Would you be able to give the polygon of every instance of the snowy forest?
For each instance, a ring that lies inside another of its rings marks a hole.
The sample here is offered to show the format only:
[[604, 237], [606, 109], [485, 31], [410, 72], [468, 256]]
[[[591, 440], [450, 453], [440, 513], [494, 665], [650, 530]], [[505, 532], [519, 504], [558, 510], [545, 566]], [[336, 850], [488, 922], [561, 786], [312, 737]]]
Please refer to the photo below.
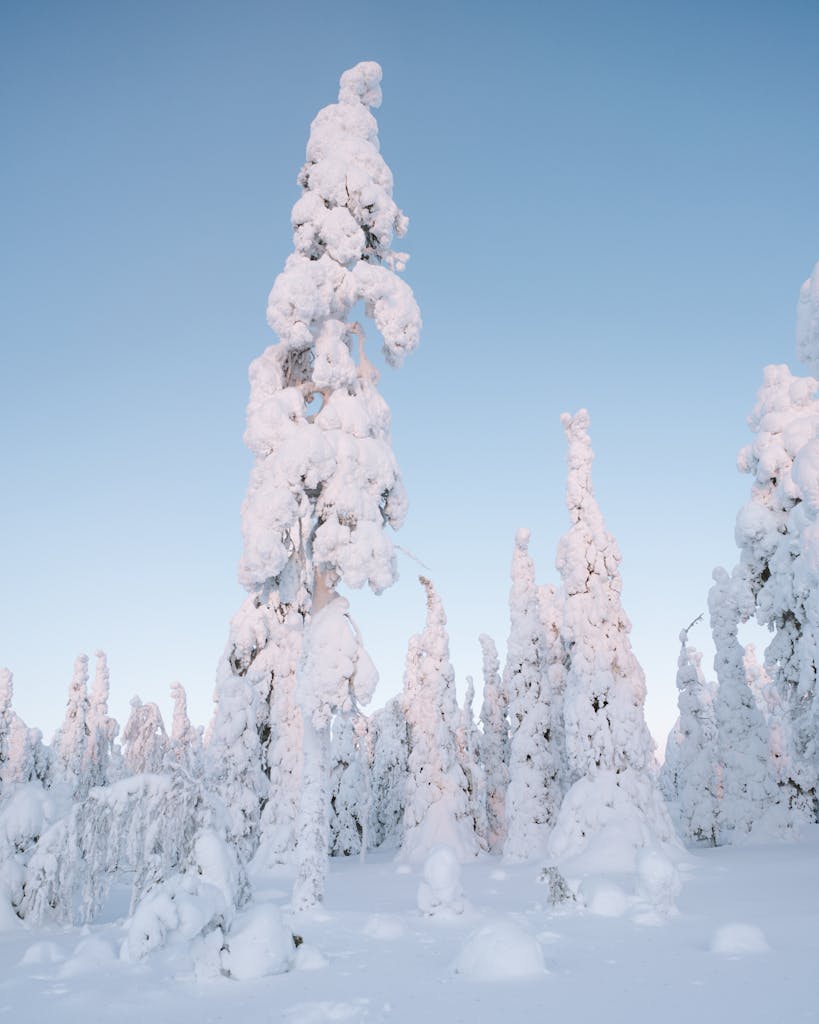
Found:
[[[0, 670], [0, 937], [20, 970], [64, 984], [91, 971], [127, 988], [145, 977], [182, 979], [185, 984], [252, 992], [277, 1007], [278, 987], [301, 977], [279, 1019], [292, 1020], [410, 1020], [409, 993], [375, 1003], [363, 974], [354, 997], [338, 977], [319, 1002], [304, 1002], [317, 977], [344, 974], [343, 929], [355, 929], [362, 970], [389, 975], [388, 949], [434, 949], [412, 973], [412, 987], [437, 977], [521, 983], [521, 1021], [550, 998], [536, 986], [560, 973], [560, 941], [580, 944], [599, 919], [629, 926], [649, 948], [680, 921], [701, 863], [741, 879], [761, 850], [769, 864], [784, 852], [796, 860], [775, 871], [813, 878], [819, 828], [819, 380], [781, 365], [767, 366], [749, 418], [750, 440], [737, 456], [749, 493], [736, 518], [737, 561], [703, 582], [702, 604], [680, 628], [676, 676], [679, 716], [663, 751], [657, 751], [644, 717], [645, 677], [630, 642], [631, 623], [621, 600], [621, 555], [594, 494], [591, 412], [572, 410], [559, 417], [566, 441], [566, 527], [552, 566], [535, 566], [525, 525], [511, 538], [509, 617], [502, 636], [475, 635], [484, 670], [458, 700], [443, 602], [430, 575], [418, 576], [426, 601], [426, 621], [408, 623], [403, 690], [379, 708], [378, 675], [356, 622], [355, 591], [384, 592], [397, 578], [394, 536], [409, 512], [372, 351], [379, 345], [389, 368], [398, 370], [422, 338], [421, 310], [403, 277], [408, 219], [393, 199], [393, 174], [381, 154], [375, 111], [381, 104], [381, 67], [366, 61], [342, 73], [338, 97], [313, 119], [292, 215], [293, 249], [269, 294], [266, 319], [276, 339], [252, 364], [244, 441], [254, 460], [241, 512], [243, 551], [238, 573], [247, 596], [232, 620], [216, 675], [212, 718], [201, 726], [190, 721], [183, 685], [170, 686], [171, 715], [135, 696], [124, 723], [109, 714], [110, 676], [105, 651], [75, 658], [61, 727], [50, 740], [14, 711], [14, 665]], [[767, 952], [778, 924], [744, 905], [709, 936], [710, 952], [736, 959]], [[808, 373], [819, 373], [819, 263], [797, 293], [795, 356]], [[716, 654], [711, 672], [697, 646], [709, 631]], [[751, 622], [767, 633], [764, 649], [744, 638]], [[508, 988], [485, 1012], [514, 1002]], [[755, 883], [742, 881], [736, 891], [751, 900]], [[463, 1006], [449, 986], [447, 1006]]]

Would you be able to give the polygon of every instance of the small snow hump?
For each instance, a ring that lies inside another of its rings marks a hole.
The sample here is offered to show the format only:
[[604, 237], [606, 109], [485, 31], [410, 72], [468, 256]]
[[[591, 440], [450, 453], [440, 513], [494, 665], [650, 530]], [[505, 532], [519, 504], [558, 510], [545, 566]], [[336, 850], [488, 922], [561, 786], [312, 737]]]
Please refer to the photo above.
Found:
[[734, 956], [769, 952], [770, 948], [763, 932], [758, 926], [738, 923], [721, 926], [717, 929], [711, 941], [711, 952], [725, 955]]
[[339, 103], [354, 103], [359, 102], [370, 108], [377, 108], [381, 106], [382, 96], [380, 84], [382, 77], [382, 69], [378, 63], [370, 61], [359, 63], [343, 73], [340, 80]]

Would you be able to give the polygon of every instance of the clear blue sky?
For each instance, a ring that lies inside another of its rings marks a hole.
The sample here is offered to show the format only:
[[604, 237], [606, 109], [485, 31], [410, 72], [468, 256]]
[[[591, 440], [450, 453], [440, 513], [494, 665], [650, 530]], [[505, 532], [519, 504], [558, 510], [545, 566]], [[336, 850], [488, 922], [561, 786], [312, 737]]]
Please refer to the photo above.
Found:
[[[381, 377], [412, 508], [399, 542], [424, 561], [448, 608], [458, 683], [481, 670], [476, 635], [486, 630], [505, 647], [509, 566], [515, 528], [529, 526], [540, 582], [555, 581], [554, 549], [565, 528], [563, 410], [591, 410], [597, 496], [623, 554], [624, 600], [649, 685], [649, 722], [661, 741], [674, 716], [677, 634], [705, 605], [712, 567], [735, 560], [732, 523], [751, 483], [733, 468], [765, 363], [793, 361], [793, 320], [798, 288], [819, 256], [819, 5], [813, 0], [778, 3], [409, 3], [13, 2], [0, 8], [1, 246], [0, 662], [14, 670], [17, 711], [50, 735], [61, 719], [74, 653], [104, 647], [110, 656], [114, 710], [122, 717], [134, 692], [169, 709], [168, 684], [182, 680], [198, 722], [208, 718], [215, 667], [238, 603], [239, 511], [251, 462], [242, 444], [248, 363], [274, 339], [264, 321], [266, 295], [291, 248], [289, 218], [310, 121], [320, 107], [335, 100], [340, 72], [363, 58], [383, 64], [382, 150], [395, 175], [397, 201], [410, 217], [408, 278], [426, 322], [421, 347], [401, 370]], [[403, 581], [378, 600], [355, 593], [352, 605], [382, 675], [378, 705], [400, 687], [407, 637], [424, 623], [415, 563], [402, 559]], [[706, 646], [706, 628], [691, 637]]]

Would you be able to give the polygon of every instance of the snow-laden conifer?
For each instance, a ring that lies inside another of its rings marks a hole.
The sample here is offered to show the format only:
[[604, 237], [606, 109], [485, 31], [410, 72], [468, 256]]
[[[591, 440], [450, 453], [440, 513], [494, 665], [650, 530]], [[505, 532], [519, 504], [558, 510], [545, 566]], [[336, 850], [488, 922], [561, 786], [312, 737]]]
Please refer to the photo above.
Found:
[[108, 714], [108, 705], [110, 690], [110, 674], [105, 652], [98, 649], [95, 653], [96, 664], [94, 680], [89, 697], [88, 722], [88, 742], [85, 754], [85, 764], [90, 786], [104, 785], [118, 776], [120, 755], [114, 743], [119, 732], [119, 724]]
[[[192, 725], [188, 712], [186, 691], [180, 682], [173, 682], [169, 688], [173, 704], [172, 724], [169, 751], [174, 761], [196, 778], [202, 771], [203, 759], [202, 738], [201, 731]], [[261, 768], [261, 759], [257, 748], [258, 767]]]
[[561, 692], [552, 690], [553, 679], [548, 670], [548, 643], [541, 614], [540, 597], [535, 581], [534, 566], [528, 551], [529, 530], [517, 530], [511, 571], [512, 585], [510, 595], [510, 629], [503, 683], [507, 701], [510, 726], [509, 781], [506, 797], [507, 834], [503, 849], [505, 859], [521, 861], [542, 855], [561, 803], [562, 746], [560, 742]]
[[806, 541], [801, 530], [810, 496], [812, 478], [809, 473], [802, 488], [793, 477], [795, 461], [819, 433], [819, 403], [815, 378], [794, 376], [785, 365], [766, 367], [754, 410], [748, 420], [755, 437], [739, 454], [738, 467], [754, 477], [750, 499], [737, 516], [736, 538], [740, 551], [740, 564], [753, 596], [757, 621], [774, 633], [765, 653], [765, 668], [776, 696], [779, 738], [783, 745], [780, 764], [788, 776], [784, 781], [790, 810], [805, 821], [813, 821], [817, 790], [817, 765], [814, 753], [815, 647], [808, 622], [813, 590], [803, 573], [802, 549]]
[[296, 876], [293, 893], [293, 907], [305, 911], [320, 902], [323, 896], [329, 846], [329, 754], [330, 724], [334, 715], [354, 711], [372, 698], [377, 680], [377, 672], [362, 643], [360, 634], [349, 616], [347, 600], [334, 594], [326, 603], [315, 601], [309, 628], [306, 632], [298, 672], [298, 696], [303, 722], [304, 749], [303, 790], [297, 819]]
[[13, 675], [9, 668], [0, 668], [0, 793], [2, 793], [3, 785], [7, 782], [8, 770], [7, 766], [10, 759], [10, 745], [13, 716], [12, 706], [13, 688]]
[[[315, 665], [318, 677], [329, 678], [316, 659], [320, 645], [306, 645], [319, 613], [339, 600], [333, 591], [340, 581], [355, 589], [367, 583], [377, 593], [392, 583], [396, 575], [395, 554], [384, 525], [399, 526], [406, 512], [406, 499], [389, 438], [389, 410], [376, 388], [378, 376], [364, 349], [364, 329], [350, 318], [359, 301], [381, 335], [386, 362], [397, 367], [418, 342], [421, 319], [410, 288], [397, 276], [407, 257], [391, 250], [394, 235], [403, 235], [408, 223], [392, 199], [392, 176], [379, 151], [377, 124], [369, 109], [380, 105], [380, 66], [363, 62], [342, 75], [338, 102], [323, 109], [314, 120], [299, 181], [304, 192], [292, 210], [295, 249], [273, 286], [268, 303], [268, 321], [280, 340], [253, 363], [245, 440], [255, 459], [242, 513], [244, 545], [239, 577], [251, 596], [233, 623], [222, 676], [252, 674], [270, 718], [259, 725], [271, 772], [271, 806], [276, 794], [272, 778], [279, 757], [302, 758], [301, 774], [294, 791], [300, 816], [296, 828], [300, 879], [308, 861], [315, 866], [326, 851], [326, 820], [321, 825], [315, 815], [326, 815], [328, 717], [306, 711], [315, 694], [303, 667]], [[275, 692], [286, 679], [290, 705], [302, 709], [302, 741], [271, 753], [270, 746], [282, 726], [275, 720]], [[350, 631], [346, 606], [333, 614], [343, 646]], [[299, 901], [321, 894], [320, 871], [309, 885], [301, 886]], [[273, 822], [269, 827], [280, 831], [285, 822]], [[340, 673], [350, 680], [356, 672]], [[262, 671], [253, 667], [262, 658]]]
[[408, 727], [401, 697], [396, 697], [389, 701], [384, 708], [374, 713], [370, 720], [371, 766], [371, 808], [369, 822], [370, 843], [372, 847], [397, 848], [402, 844], [405, 812], [409, 749]]
[[459, 709], [456, 733], [456, 748], [463, 772], [466, 778], [470, 810], [475, 836], [481, 849], [489, 851], [489, 834], [487, 810], [487, 788], [485, 772], [480, 760], [480, 740], [474, 717], [473, 708], [475, 692], [473, 678], [467, 675], [464, 705]]
[[91, 781], [87, 769], [87, 752], [89, 741], [89, 702], [87, 688], [89, 675], [87, 655], [81, 654], [76, 657], [63, 724], [54, 739], [55, 771], [57, 780], [71, 785], [76, 796], [80, 799], [86, 795]]
[[220, 685], [211, 738], [207, 750], [206, 770], [209, 788], [220, 796], [224, 804], [227, 824], [227, 836], [239, 851], [244, 861], [249, 860], [257, 850], [262, 802], [266, 792], [255, 706], [256, 694], [247, 680], [237, 676], [230, 676]]
[[168, 750], [168, 739], [161, 713], [157, 705], [152, 702], [143, 703], [138, 696], [134, 696], [130, 702], [131, 712], [122, 732], [124, 772], [128, 775], [134, 775], [146, 773], [159, 773], [162, 769], [163, 763]]
[[426, 592], [427, 613], [424, 631], [410, 639], [405, 672], [403, 698], [405, 715], [409, 728], [409, 752], [403, 839], [401, 858], [412, 864], [422, 864], [435, 846], [442, 843], [452, 847], [462, 861], [478, 853], [478, 846], [471, 819], [467, 781], [457, 755], [456, 736], [458, 709], [455, 691], [454, 671], [449, 658], [449, 642], [443, 605], [431, 582], [423, 576], [420, 581]]
[[786, 802], [780, 796], [770, 756], [769, 735], [763, 716], [756, 704], [745, 675], [744, 651], [738, 639], [739, 622], [747, 620], [753, 610], [753, 597], [741, 571], [731, 576], [721, 567], [713, 572], [714, 583], [709, 593], [709, 610], [715, 653], [714, 665], [719, 684], [715, 702], [715, 714], [717, 727], [721, 794], [718, 812], [718, 836], [721, 843], [743, 841], [752, 831], [761, 832], [777, 831], [789, 825]]
[[330, 825], [330, 852], [337, 856], [350, 856], [360, 852], [365, 838], [366, 824], [369, 812], [369, 766], [367, 762], [366, 739], [363, 729], [356, 730], [357, 720], [353, 714], [346, 712], [336, 716], [332, 725], [330, 786], [331, 802]]
[[717, 816], [720, 791], [716, 725], [713, 706], [713, 695], [701, 669], [702, 654], [688, 643], [689, 632], [700, 618], [681, 631], [676, 683], [678, 691], [679, 719], [669, 738], [665, 762], [661, 776], [664, 794], [672, 803], [680, 833], [688, 840], [705, 840], [714, 845], [717, 839]]
[[643, 673], [629, 642], [630, 623], [621, 604], [620, 556], [615, 540], [607, 531], [592, 489], [591, 468], [593, 457], [588, 430], [589, 414], [583, 409], [574, 416], [564, 414], [561, 419], [568, 441], [567, 503], [571, 526], [558, 545], [557, 565], [563, 581], [564, 606], [563, 635], [568, 665], [564, 700], [566, 745], [569, 776], [574, 783], [566, 794], [549, 845], [551, 858], [560, 859], [579, 853], [605, 831], [627, 836], [635, 858], [637, 849], [653, 844], [674, 848], [678, 843], [654, 775], [653, 744], [644, 719], [645, 683]]
[[479, 737], [480, 762], [483, 768], [487, 786], [487, 835], [490, 852], [501, 853], [506, 837], [506, 795], [509, 779], [509, 724], [507, 714], [508, 707], [500, 676], [500, 664], [496, 646], [492, 638], [482, 633], [479, 638], [482, 654], [483, 676], [483, 697], [480, 715], [482, 731]]

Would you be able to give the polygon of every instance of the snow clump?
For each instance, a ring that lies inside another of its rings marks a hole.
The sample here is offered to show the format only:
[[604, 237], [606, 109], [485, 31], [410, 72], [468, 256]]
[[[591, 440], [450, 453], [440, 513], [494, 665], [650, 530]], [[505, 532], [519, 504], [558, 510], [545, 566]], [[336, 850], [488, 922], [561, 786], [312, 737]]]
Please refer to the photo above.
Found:
[[759, 927], [752, 925], [737, 923], [722, 926], [715, 932], [711, 942], [711, 952], [733, 956], [769, 952], [770, 948], [763, 932]]
[[528, 978], [546, 973], [542, 951], [537, 939], [511, 918], [503, 918], [488, 922], [472, 935], [458, 956], [453, 966], [454, 972], [472, 980], [483, 981], [496, 981]]
[[460, 862], [455, 852], [450, 846], [442, 845], [434, 848], [424, 863], [423, 878], [419, 885], [417, 899], [419, 909], [423, 914], [431, 916], [463, 913], [465, 906], [460, 876]]
[[221, 957], [223, 969], [230, 977], [240, 980], [249, 980], [287, 972], [293, 966], [296, 950], [292, 934], [283, 922], [279, 908], [272, 904], [258, 904], [241, 914], [232, 928]]

